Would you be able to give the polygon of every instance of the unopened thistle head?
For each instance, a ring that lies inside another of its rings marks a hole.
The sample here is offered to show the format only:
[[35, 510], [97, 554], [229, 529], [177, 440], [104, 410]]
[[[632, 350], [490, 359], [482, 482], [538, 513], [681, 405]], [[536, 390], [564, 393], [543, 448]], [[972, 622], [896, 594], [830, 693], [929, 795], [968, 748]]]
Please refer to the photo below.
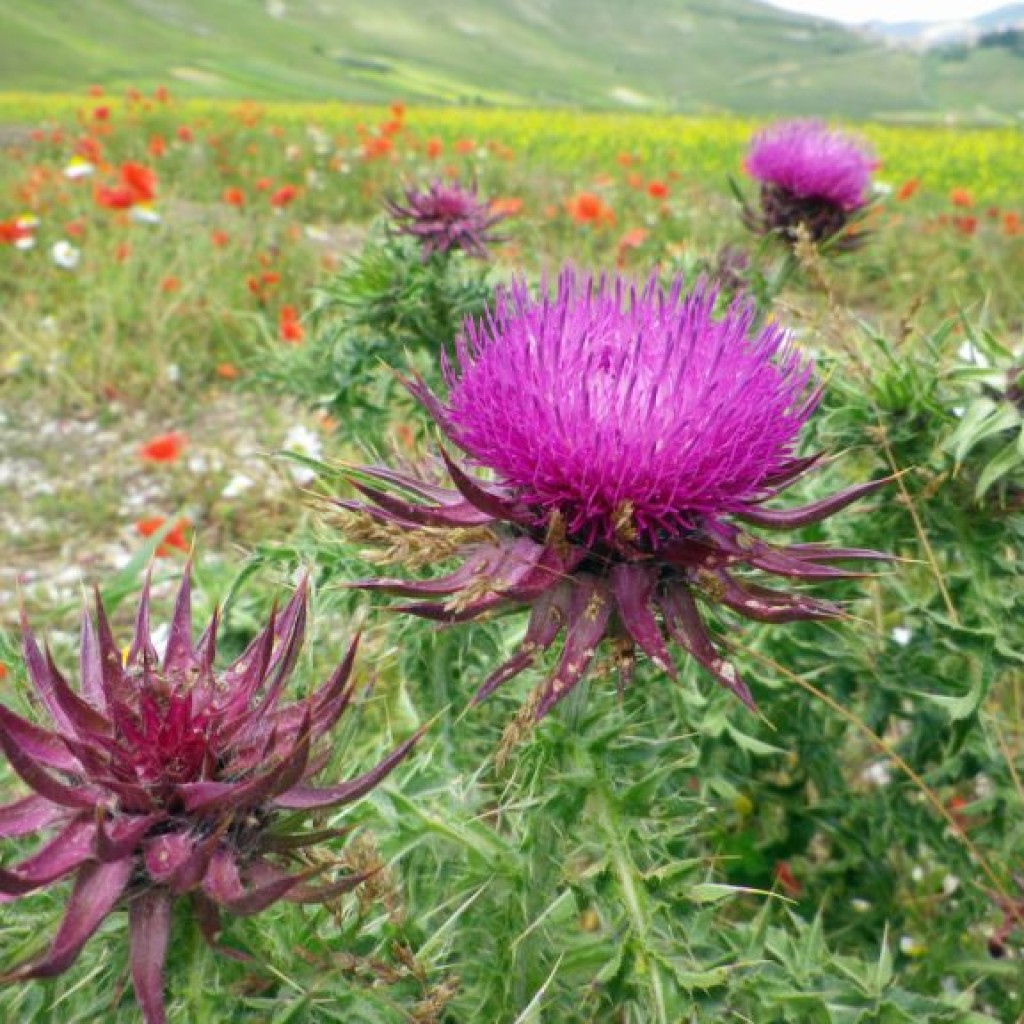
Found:
[[[813, 120], [778, 122], [752, 136], [745, 160], [745, 169], [761, 186], [759, 211], [744, 209], [744, 220], [752, 230], [778, 233], [788, 241], [794, 241], [802, 224], [813, 242], [822, 242], [840, 234], [867, 203], [874, 160], [861, 141]], [[853, 244], [852, 236], [843, 240], [847, 248]]]
[[756, 326], [754, 308], [738, 300], [718, 315], [715, 290], [701, 285], [686, 295], [678, 278], [665, 290], [653, 278], [641, 289], [617, 278], [596, 280], [565, 269], [553, 297], [532, 298], [521, 280], [498, 294], [493, 312], [463, 328], [453, 364], [444, 366], [448, 397], [443, 402], [418, 381], [409, 385], [451, 444], [488, 475], [486, 480], [459, 465], [454, 454], [442, 452], [451, 487], [378, 466], [362, 470], [354, 483], [369, 501], [342, 503], [392, 529], [465, 531], [461, 566], [449, 575], [421, 582], [392, 579], [365, 580], [363, 586], [417, 599], [400, 609], [440, 621], [460, 621], [519, 604], [532, 607], [524, 643], [478, 690], [478, 700], [521, 671], [564, 634], [562, 651], [536, 705], [539, 718], [585, 675], [603, 638], [612, 640], [627, 679], [636, 648], [671, 675], [675, 670], [666, 642], [673, 639], [719, 682], [749, 704], [751, 696], [731, 664], [719, 654], [697, 604], [719, 605], [755, 620], [779, 622], [837, 615], [837, 606], [809, 596], [773, 589], [733, 571], [753, 569], [798, 581], [851, 576], [833, 563], [875, 557], [875, 553], [810, 544], [773, 545], [746, 532], [746, 525], [787, 530], [820, 520], [878, 486], [864, 483], [800, 509], [774, 510], [763, 506], [818, 461], [795, 456], [798, 434], [819, 398], [811, 373], [778, 325]]
[[483, 258], [487, 256], [486, 245], [499, 240], [489, 232], [505, 215], [492, 213], [486, 203], [478, 198], [475, 185], [466, 190], [456, 183], [446, 184], [435, 180], [422, 191], [414, 188], [404, 189], [405, 203], [390, 199], [385, 202], [385, 208], [392, 218], [396, 232], [417, 238], [421, 246], [423, 259], [428, 259], [434, 252], [445, 254], [453, 250], [461, 250], [472, 256]]
[[0, 900], [10, 900], [73, 877], [65, 914], [48, 951], [7, 975], [5, 981], [51, 977], [67, 969], [108, 914], [122, 906], [128, 913], [130, 974], [146, 1024], [164, 1022], [163, 973], [174, 900], [188, 897], [203, 935], [212, 943], [219, 929], [219, 912], [250, 916], [282, 899], [300, 903], [325, 901], [356, 886], [364, 877], [350, 874], [312, 885], [322, 869], [301, 864], [295, 853], [338, 833], [292, 832], [296, 814], [343, 805], [368, 792], [395, 767], [419, 736], [414, 734], [367, 773], [323, 789], [309, 784], [329, 759], [324, 739], [350, 703], [355, 642], [327, 681], [299, 703], [284, 702], [283, 692], [302, 645], [306, 603], [304, 584], [229, 667], [215, 671], [216, 613], [196, 643], [192, 640], [188, 574], [180, 586], [164, 656], [159, 659], [150, 638], [148, 581], [140, 601], [132, 643], [123, 661], [98, 597], [94, 619], [83, 616], [78, 690], [72, 688], [23, 623], [23, 651], [28, 678], [51, 723], [42, 728], [0, 705], [0, 749], [31, 794], [0, 808], [0, 838], [52, 833], [26, 860], [0, 869]]

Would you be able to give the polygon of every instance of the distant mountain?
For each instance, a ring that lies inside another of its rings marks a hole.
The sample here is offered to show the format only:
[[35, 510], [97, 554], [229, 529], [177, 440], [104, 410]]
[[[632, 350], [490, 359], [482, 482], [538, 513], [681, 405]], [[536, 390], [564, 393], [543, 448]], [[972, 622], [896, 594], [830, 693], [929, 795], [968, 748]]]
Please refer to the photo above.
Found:
[[983, 35], [997, 31], [1024, 26], [1024, 2], [1007, 5], [973, 18], [942, 21], [911, 21], [898, 23], [868, 22], [864, 27], [872, 33], [902, 44], [926, 47], [954, 42], [975, 43]]
[[167, 84], [180, 93], [235, 97], [380, 101], [399, 98], [422, 102], [635, 110], [901, 118], [1011, 114], [1024, 110], [1024, 64], [1007, 51], [976, 53], [954, 66], [934, 62], [824, 19], [801, 16], [750, 0], [297, 0], [0, 0], [0, 90], [80, 90], [93, 81], [112, 89]]

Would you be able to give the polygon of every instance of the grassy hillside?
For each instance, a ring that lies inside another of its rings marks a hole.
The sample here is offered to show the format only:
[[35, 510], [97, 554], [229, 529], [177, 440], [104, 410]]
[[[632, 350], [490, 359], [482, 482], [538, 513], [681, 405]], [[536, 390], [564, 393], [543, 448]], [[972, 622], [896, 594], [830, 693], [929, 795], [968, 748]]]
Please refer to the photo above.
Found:
[[0, 89], [72, 90], [93, 81], [112, 87], [174, 84], [179, 91], [210, 95], [377, 100], [397, 97], [436, 101], [692, 111], [726, 109], [746, 113], [835, 113], [861, 117], [991, 110], [1010, 114], [1024, 107], [1024, 61], [1004, 55], [978, 54], [956, 63], [886, 49], [830, 23], [791, 14], [747, 0], [495, 0], [379, 0], [369, 5], [339, 0], [158, 0], [0, 0]]

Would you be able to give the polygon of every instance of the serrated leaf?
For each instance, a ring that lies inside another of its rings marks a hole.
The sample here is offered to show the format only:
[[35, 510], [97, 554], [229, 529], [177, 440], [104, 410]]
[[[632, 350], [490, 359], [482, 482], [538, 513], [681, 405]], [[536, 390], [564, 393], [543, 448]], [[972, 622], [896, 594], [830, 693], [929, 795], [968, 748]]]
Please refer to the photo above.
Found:
[[756, 756], [767, 756], [775, 754], [787, 754], [785, 749], [767, 743], [743, 732], [730, 723], [726, 722], [725, 728], [729, 735], [739, 747]]
[[996, 481], [1024, 463], [1024, 457], [1018, 449], [1018, 439], [1015, 438], [995, 456], [988, 463], [979, 477], [975, 491], [975, 496], [977, 500], [981, 499], [987, 491]]
[[915, 691], [917, 695], [930, 702], [942, 707], [954, 722], [964, 720], [974, 715], [980, 706], [988, 688], [985, 681], [985, 674], [979, 671], [974, 679], [968, 692], [961, 696], [952, 696], [919, 691]]

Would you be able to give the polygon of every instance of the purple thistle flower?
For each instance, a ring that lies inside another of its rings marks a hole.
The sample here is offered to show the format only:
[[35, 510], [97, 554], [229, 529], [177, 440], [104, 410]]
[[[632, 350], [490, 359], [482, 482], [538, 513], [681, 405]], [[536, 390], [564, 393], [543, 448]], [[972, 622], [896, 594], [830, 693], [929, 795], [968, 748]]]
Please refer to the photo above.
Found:
[[563, 651], [535, 706], [539, 718], [583, 677], [603, 637], [613, 640], [626, 681], [637, 647], [665, 672], [675, 674], [665, 640], [674, 640], [715, 678], [749, 705], [752, 698], [733, 667], [718, 652], [697, 608], [698, 599], [760, 621], [777, 622], [838, 616], [838, 606], [809, 596], [768, 588], [732, 570], [752, 568], [798, 581], [856, 576], [832, 563], [881, 557], [872, 552], [811, 544], [773, 545], [753, 536], [732, 520], [764, 528], [787, 530], [821, 520], [882, 484], [880, 480], [855, 486], [802, 508], [778, 511], [763, 506], [819, 460], [793, 455], [799, 432], [819, 398], [810, 373], [777, 325], [756, 327], [753, 306], [737, 301], [716, 317], [716, 291], [703, 285], [685, 296], [678, 278], [664, 291], [653, 277], [640, 291], [618, 278], [594, 280], [565, 269], [553, 298], [531, 299], [522, 280], [498, 295], [493, 314], [467, 323], [457, 343], [455, 364], [443, 367], [449, 395], [443, 403], [418, 380], [409, 386], [450, 441], [493, 478], [484, 483], [442, 452], [452, 489], [382, 467], [363, 468], [354, 484], [370, 502], [341, 502], [392, 530], [449, 529], [462, 532], [462, 565], [447, 576], [420, 582], [390, 579], [364, 580], [360, 586], [419, 599], [399, 610], [451, 623], [520, 604], [532, 606], [524, 643], [483, 685], [477, 701], [528, 666], [564, 632]]
[[485, 246], [500, 239], [490, 234], [489, 229], [503, 218], [503, 214], [492, 214], [486, 203], [478, 199], [475, 184], [469, 189], [464, 189], [456, 183], [448, 184], [435, 180], [423, 192], [413, 188], [405, 189], [405, 206], [391, 198], [385, 201], [385, 208], [396, 223], [398, 233], [412, 236], [420, 242], [424, 261], [434, 252], [443, 253], [458, 249], [478, 258], [486, 258], [487, 254]]
[[795, 240], [797, 226], [803, 223], [816, 243], [838, 235], [849, 222], [851, 217], [866, 205], [874, 159], [861, 142], [839, 131], [831, 131], [822, 123], [812, 119], [776, 123], [753, 136], [745, 159], [745, 170], [761, 184], [761, 215], [745, 210], [743, 216], [749, 228], [765, 232], [777, 231], [791, 240]]
[[323, 902], [357, 886], [366, 876], [349, 874], [322, 885], [310, 885], [323, 868], [287, 871], [295, 852], [341, 832], [292, 833], [281, 828], [285, 816], [350, 803], [377, 785], [409, 751], [421, 733], [403, 742], [370, 771], [338, 785], [320, 789], [307, 784], [325, 766], [330, 752], [319, 744], [348, 707], [354, 689], [350, 677], [357, 640], [327, 681], [300, 703], [282, 703], [283, 689], [296, 661], [304, 632], [307, 588], [302, 583], [281, 613], [276, 613], [239, 658], [218, 674], [213, 667], [218, 616], [216, 612], [196, 644], [192, 642], [188, 570], [178, 592], [164, 658], [159, 660], [150, 638], [148, 579], [138, 607], [133, 642], [123, 663], [98, 595], [94, 620], [82, 615], [79, 693], [71, 689], [47, 652], [41, 652], [23, 617], [23, 653], [29, 679], [53, 726], [43, 729], [0, 705], [0, 750], [32, 794], [0, 808], [0, 837], [10, 838], [54, 830], [55, 835], [19, 864], [0, 869], [0, 902], [75, 877], [63, 920], [47, 953], [5, 975], [6, 981], [51, 977], [68, 969], [106, 916], [120, 906], [128, 910], [130, 971], [137, 1000], [147, 1024], [164, 1022], [163, 979], [173, 900], [188, 895], [205, 939], [215, 942], [221, 909], [247, 917], [282, 899], [298, 903]]

